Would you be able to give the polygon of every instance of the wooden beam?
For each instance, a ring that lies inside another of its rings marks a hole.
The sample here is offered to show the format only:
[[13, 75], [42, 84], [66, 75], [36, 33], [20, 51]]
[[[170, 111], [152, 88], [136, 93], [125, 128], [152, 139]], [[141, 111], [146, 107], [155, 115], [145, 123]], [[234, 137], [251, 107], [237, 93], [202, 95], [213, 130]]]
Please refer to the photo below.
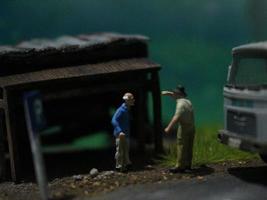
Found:
[[70, 97], [86, 96], [91, 95], [99, 94], [103, 93], [112, 92], [116, 91], [125, 90], [128, 88], [136, 88], [143, 87], [145, 83], [145, 81], [135, 81], [137, 82], [132, 81], [124, 84], [122, 83], [100, 84], [91, 86], [90, 85], [86, 87], [80, 87], [80, 89], [77, 85], [77, 88], [63, 89], [65, 90], [59, 91], [51, 92], [44, 96], [44, 99], [47, 100], [62, 99]]

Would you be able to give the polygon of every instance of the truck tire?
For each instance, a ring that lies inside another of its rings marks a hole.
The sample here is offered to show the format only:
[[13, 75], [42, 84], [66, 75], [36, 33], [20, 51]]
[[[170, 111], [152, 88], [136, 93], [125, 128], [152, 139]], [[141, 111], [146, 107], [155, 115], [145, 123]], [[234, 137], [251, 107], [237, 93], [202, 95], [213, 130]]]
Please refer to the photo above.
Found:
[[261, 159], [266, 163], [267, 163], [267, 154], [260, 154]]

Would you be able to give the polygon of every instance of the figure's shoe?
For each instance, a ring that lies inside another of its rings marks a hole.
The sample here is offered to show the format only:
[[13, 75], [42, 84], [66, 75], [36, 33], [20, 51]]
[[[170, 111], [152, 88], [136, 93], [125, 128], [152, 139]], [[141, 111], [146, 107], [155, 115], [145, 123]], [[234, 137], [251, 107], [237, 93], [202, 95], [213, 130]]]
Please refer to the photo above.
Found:
[[133, 168], [132, 164], [127, 164], [126, 167], [127, 171], [134, 169]]
[[171, 173], [183, 173], [187, 170], [182, 168], [176, 167], [168, 169], [168, 172]]
[[173, 167], [175, 168], [170, 168], [168, 171], [171, 173], [191, 173], [192, 171], [191, 167], [180, 168], [178, 167]]
[[186, 167], [184, 172], [187, 173], [191, 173], [193, 171], [191, 167]]
[[115, 171], [123, 173], [127, 173], [128, 171], [129, 170], [125, 167], [118, 167], [120, 168], [115, 168]]

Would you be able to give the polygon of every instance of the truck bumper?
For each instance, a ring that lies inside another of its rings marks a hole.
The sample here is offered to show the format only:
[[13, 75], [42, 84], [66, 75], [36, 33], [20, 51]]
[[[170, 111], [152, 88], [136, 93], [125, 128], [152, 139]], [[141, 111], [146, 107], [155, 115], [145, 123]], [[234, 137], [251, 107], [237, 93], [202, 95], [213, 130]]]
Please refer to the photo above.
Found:
[[267, 153], [267, 144], [265, 143], [263, 144], [256, 141], [252, 139], [246, 139], [238, 137], [237, 135], [226, 130], [219, 130], [218, 133], [218, 138], [221, 143], [225, 144], [234, 148], [235, 148], [247, 151], [254, 152], [258, 153], [265, 154]]

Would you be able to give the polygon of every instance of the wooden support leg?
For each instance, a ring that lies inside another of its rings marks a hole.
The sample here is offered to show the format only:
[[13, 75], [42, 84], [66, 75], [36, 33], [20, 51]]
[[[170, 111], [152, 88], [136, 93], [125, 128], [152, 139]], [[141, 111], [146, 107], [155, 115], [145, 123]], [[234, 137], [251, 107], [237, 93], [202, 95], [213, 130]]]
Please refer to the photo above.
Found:
[[4, 140], [6, 132], [5, 130], [4, 119], [5, 121], [4, 116], [4, 111], [2, 108], [0, 111], [0, 182], [5, 179], [6, 175], [5, 172], [6, 174], [6, 168], [5, 153], [4, 144], [5, 140]]
[[5, 111], [6, 121], [7, 135], [9, 152], [10, 160], [11, 173], [11, 177], [14, 182], [18, 182], [19, 180], [19, 161], [16, 137], [15, 136], [14, 125], [13, 123], [15, 119], [14, 120], [14, 116], [12, 108], [12, 104], [9, 99], [12, 99], [9, 95], [7, 91], [5, 89], [4, 93]]
[[153, 72], [152, 75], [152, 95], [153, 101], [154, 119], [154, 125], [155, 143], [155, 149], [156, 153], [162, 153], [163, 151], [162, 132], [162, 128], [161, 109], [161, 101], [160, 86], [159, 81], [158, 72]]
[[143, 88], [139, 88], [138, 91], [137, 100], [136, 98], [137, 104], [137, 116], [136, 114], [137, 120], [137, 133], [138, 145], [138, 149], [140, 152], [144, 152], [145, 150], [145, 101], [145, 91]]

